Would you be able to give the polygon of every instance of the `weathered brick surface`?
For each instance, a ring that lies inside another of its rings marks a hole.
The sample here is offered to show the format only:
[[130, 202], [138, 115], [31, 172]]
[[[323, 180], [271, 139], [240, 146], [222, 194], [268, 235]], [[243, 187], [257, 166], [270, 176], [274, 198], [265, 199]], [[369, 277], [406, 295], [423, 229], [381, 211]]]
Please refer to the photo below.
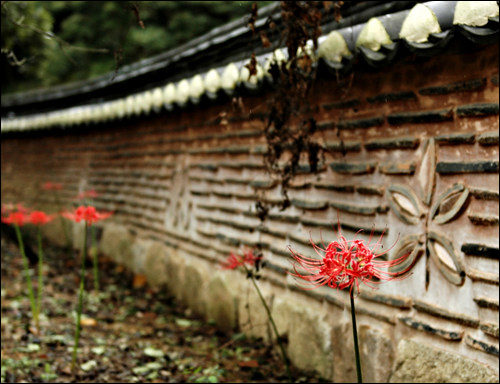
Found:
[[[382, 285], [376, 294], [362, 296], [356, 309], [366, 340], [376, 340], [391, 355], [386, 361], [366, 347], [367, 367], [380, 366], [369, 378], [386, 381], [394, 368], [393, 381], [408, 375], [404, 340], [418, 339], [425, 345], [436, 345], [464, 360], [464, 354], [498, 372], [498, 328], [498, 179], [498, 46], [478, 52], [402, 62], [382, 71], [356, 72], [347, 80], [321, 79], [312, 92], [310, 109], [319, 126], [314, 137], [330, 149], [317, 175], [301, 172], [290, 189], [291, 207], [284, 211], [273, 209], [262, 226], [254, 208], [258, 195], [269, 201], [280, 201], [279, 186], [268, 177], [261, 158], [266, 149], [261, 118], [248, 119], [248, 112], [265, 112], [265, 95], [243, 97], [245, 112], [234, 112], [229, 104], [208, 104], [160, 114], [73, 129], [2, 135], [2, 201], [22, 202], [30, 206], [55, 207], [53, 197], [39, 188], [45, 181], [63, 182], [62, 201], [68, 207], [79, 192], [93, 188], [101, 194], [95, 201], [98, 207], [116, 212], [104, 227], [100, 249], [129, 267], [142, 269], [156, 285], [166, 285], [172, 294], [188, 303], [195, 312], [216, 318], [227, 328], [243, 325], [246, 287], [227, 285], [226, 280], [245, 278], [237, 272], [227, 272], [224, 279], [211, 277], [217, 263], [240, 245], [262, 244], [268, 265], [263, 274], [263, 280], [293, 294], [297, 308], [286, 308], [293, 316], [293, 328], [282, 324], [289, 338], [288, 349], [294, 363], [305, 369], [314, 369], [335, 379], [352, 379], [352, 367], [333, 366], [336, 360], [323, 352], [332, 347], [329, 339], [323, 339], [327, 320], [331, 326], [332, 343], [343, 323], [331, 315], [348, 303], [343, 292], [308, 291], [300, 293], [285, 272], [290, 269], [288, 244], [303, 253], [313, 254], [308, 240], [331, 239], [339, 215], [345, 236], [352, 237], [360, 228], [380, 234], [385, 230], [387, 247], [399, 239], [415, 257], [410, 279]], [[300, 317], [324, 327], [301, 334]], [[134, 245], [138, 239], [158, 242], [144, 248], [144, 256]], [[323, 302], [323, 312], [313, 313], [307, 308], [310, 302]], [[228, 308], [210, 305], [219, 294]], [[150, 270], [157, 264], [166, 278]], [[274, 304], [287, 307], [277, 296]], [[227, 119], [218, 119], [221, 113], [227, 113]]]

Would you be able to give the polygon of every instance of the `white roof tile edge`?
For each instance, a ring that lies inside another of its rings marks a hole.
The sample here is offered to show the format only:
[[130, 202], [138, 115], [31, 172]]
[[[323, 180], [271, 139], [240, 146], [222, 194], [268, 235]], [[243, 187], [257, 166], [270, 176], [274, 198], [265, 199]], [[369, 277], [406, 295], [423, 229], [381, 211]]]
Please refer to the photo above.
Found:
[[[109, 101], [57, 110], [49, 112], [17, 117], [1, 118], [1, 132], [33, 130], [57, 126], [63, 128], [109, 121], [160, 111], [164, 107], [168, 110], [172, 110], [174, 105], [183, 107], [190, 101], [196, 104], [205, 92], [215, 94], [220, 90], [230, 93], [239, 85], [244, 84], [250, 87], [256, 87], [265, 77], [269, 77], [270, 62], [285, 60], [287, 55], [283, 50], [279, 49], [274, 52], [257, 57], [257, 75], [248, 78], [249, 72], [245, 65], [249, 60], [231, 63], [221, 68], [213, 68], [203, 74], [197, 74], [188, 79], [183, 79], [176, 83], [169, 83], [163, 86]], [[440, 29], [434, 14], [424, 4], [416, 4], [404, 19], [400, 33], [400, 37], [409, 41], [426, 41], [429, 34]], [[320, 37], [318, 52], [313, 57], [321, 57], [340, 62], [342, 58], [351, 55], [342, 35], [338, 33]], [[460, 22], [467, 25], [464, 14], [469, 14], [471, 19], [470, 24], [477, 25], [476, 20], [490, 17], [494, 13], [494, 5], [498, 8], [497, 1], [483, 2], [488, 3], [488, 7], [477, 7], [475, 1], [459, 1], [455, 10], [455, 23]], [[357, 42], [361, 45], [377, 50], [387, 37], [384, 33], [382, 24], [373, 20], [365, 25], [363, 29], [377, 28], [378, 33], [365, 35], [362, 30], [363, 39]], [[423, 11], [428, 13], [429, 27], [425, 32], [425, 36], [420, 34], [417, 38], [405, 30], [410, 25], [415, 23], [419, 24], [419, 17], [415, 22], [415, 15], [420, 15]], [[464, 12], [464, 8], [468, 10], [472, 8], [474, 11]], [[371, 41], [369, 35], [373, 36]]]

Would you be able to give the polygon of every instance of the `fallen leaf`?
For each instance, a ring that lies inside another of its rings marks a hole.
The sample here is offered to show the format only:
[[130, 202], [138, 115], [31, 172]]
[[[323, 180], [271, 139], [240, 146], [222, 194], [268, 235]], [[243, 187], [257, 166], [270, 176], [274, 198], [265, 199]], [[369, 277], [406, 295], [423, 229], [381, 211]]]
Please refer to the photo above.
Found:
[[97, 321], [93, 318], [87, 317], [85, 317], [81, 319], [81, 326], [85, 326], [92, 327], [97, 325]]
[[150, 362], [145, 365], [136, 367], [135, 366], [132, 370], [134, 374], [140, 375], [144, 375], [152, 371], [154, 371], [158, 370], [162, 368], [162, 364], [158, 362]]
[[28, 352], [36, 352], [40, 350], [40, 345], [38, 344], [31, 343], [27, 345], [26, 350]]
[[71, 364], [68, 364], [62, 368], [61, 371], [66, 374], [68, 375], [72, 375]]
[[176, 317], [175, 322], [178, 326], [184, 327], [188, 327], [192, 325], [192, 322], [190, 320], [186, 319], [177, 318]]
[[157, 318], [158, 315], [154, 312], [146, 312], [142, 313], [142, 318], [149, 320], [153, 320]]
[[100, 346], [96, 347], [91, 348], [91, 350], [94, 354], [98, 355], [102, 355], [107, 350], [104, 347]]
[[149, 347], [144, 350], [144, 354], [150, 357], [161, 358], [164, 356], [164, 352], [161, 350], [150, 347]]
[[238, 365], [241, 367], [255, 368], [259, 367], [259, 364], [257, 360], [249, 360], [247, 361], [242, 361], [238, 362]]
[[80, 368], [84, 371], [89, 371], [96, 368], [98, 364], [97, 363], [95, 360], [90, 360], [80, 366]]
[[134, 275], [133, 282], [133, 287], [136, 288], [140, 288], [146, 285], [147, 281], [146, 276], [141, 274], [136, 274], [138, 275]]

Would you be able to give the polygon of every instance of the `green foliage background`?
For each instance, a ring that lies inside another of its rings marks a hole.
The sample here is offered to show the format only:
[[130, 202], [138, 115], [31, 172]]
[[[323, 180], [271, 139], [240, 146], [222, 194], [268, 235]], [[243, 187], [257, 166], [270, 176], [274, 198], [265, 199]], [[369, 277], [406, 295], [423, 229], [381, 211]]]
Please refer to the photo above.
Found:
[[[143, 1], [139, 2], [125, 1], [16, 1], [2, 3], [1, 38], [2, 56], [2, 94], [49, 86], [62, 83], [85, 80], [114, 70], [118, 67], [132, 63], [175, 47], [207, 32], [216, 27], [243, 16], [250, 16], [253, 1]], [[259, 1], [259, 9], [271, 1]], [[107, 52], [92, 52], [104, 48]]]

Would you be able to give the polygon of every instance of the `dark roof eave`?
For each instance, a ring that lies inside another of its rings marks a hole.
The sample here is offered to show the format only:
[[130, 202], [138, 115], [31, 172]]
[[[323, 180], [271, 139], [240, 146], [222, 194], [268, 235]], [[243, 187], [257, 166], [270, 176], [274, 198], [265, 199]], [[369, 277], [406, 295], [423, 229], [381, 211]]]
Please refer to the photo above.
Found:
[[[217, 28], [181, 46], [122, 68], [116, 73], [109, 73], [93, 79], [54, 87], [47, 89], [2, 96], [2, 115], [17, 116], [43, 112], [75, 106], [96, 103], [106, 100], [111, 100], [187, 78], [213, 68], [221, 68], [231, 62], [240, 62], [249, 58], [251, 52], [261, 55], [276, 48], [280, 33], [281, 16], [275, 3], [262, 9], [256, 22], [256, 29], [264, 27], [267, 18], [272, 15], [278, 27], [273, 30], [274, 36], [269, 36], [274, 45], [264, 50], [258, 36], [254, 36], [246, 24], [247, 16]], [[406, 16], [417, 1], [398, 1], [386, 2], [382, 1], [364, 2], [346, 2], [342, 20], [335, 21], [333, 11], [328, 14], [322, 28], [325, 36], [330, 31], [335, 30], [342, 34], [351, 52], [355, 52], [370, 67], [380, 68], [391, 63], [400, 52], [409, 51], [418, 55], [427, 56], [448, 51], [452, 40], [466, 50], [475, 45], [498, 43], [498, 17], [490, 18], [490, 22], [485, 27], [467, 27], [460, 25], [453, 25], [453, 13], [449, 9], [455, 9], [456, 1], [446, 2], [434, 1], [425, 3], [436, 15], [444, 32], [437, 34], [431, 34], [429, 43], [411, 43], [399, 38], [399, 31]], [[357, 37], [367, 21], [374, 16], [381, 21], [394, 43], [384, 46], [378, 51], [356, 46]], [[343, 73], [349, 70], [354, 62], [360, 62], [352, 57], [344, 57], [340, 63], [330, 63], [322, 60], [319, 64]], [[458, 41], [461, 37], [467, 40], [465, 45]]]
[[[86, 99], [91, 100], [102, 98], [107, 98], [128, 83], [140, 83], [145, 81], [162, 71], [171, 72], [172, 67], [179, 66], [183, 60], [187, 60], [203, 52], [208, 52], [212, 49], [216, 48], [224, 53], [224, 46], [230, 46], [239, 45], [240, 40], [252, 41], [252, 49], [263, 51], [259, 38], [253, 38], [251, 30], [247, 26], [248, 16], [244, 16], [236, 20], [215, 29], [178, 47], [168, 51], [123, 67], [117, 72], [112, 72], [92, 79], [55, 86], [49, 88], [11, 94], [2, 95], [1, 105], [2, 109], [16, 109], [20, 107], [31, 109], [42, 109], [50, 108], [50, 104], [63, 100], [66, 104], [79, 103]], [[386, 2], [382, 1], [362, 2], [351, 1], [346, 4], [346, 17], [338, 23], [330, 23], [334, 15], [330, 15], [329, 29], [341, 27], [343, 25], [366, 21], [371, 17], [398, 10], [410, 8], [416, 3], [412, 1], [398, 1]], [[267, 18], [271, 16], [279, 23], [281, 16], [277, 1], [259, 10], [259, 17], [255, 24], [258, 30], [263, 27]], [[225, 65], [234, 59], [226, 51], [226, 58], [217, 65]], [[186, 77], [176, 73], [175, 78]], [[166, 80], [164, 75], [162, 80]], [[128, 87], [133, 91], [132, 87]]]

